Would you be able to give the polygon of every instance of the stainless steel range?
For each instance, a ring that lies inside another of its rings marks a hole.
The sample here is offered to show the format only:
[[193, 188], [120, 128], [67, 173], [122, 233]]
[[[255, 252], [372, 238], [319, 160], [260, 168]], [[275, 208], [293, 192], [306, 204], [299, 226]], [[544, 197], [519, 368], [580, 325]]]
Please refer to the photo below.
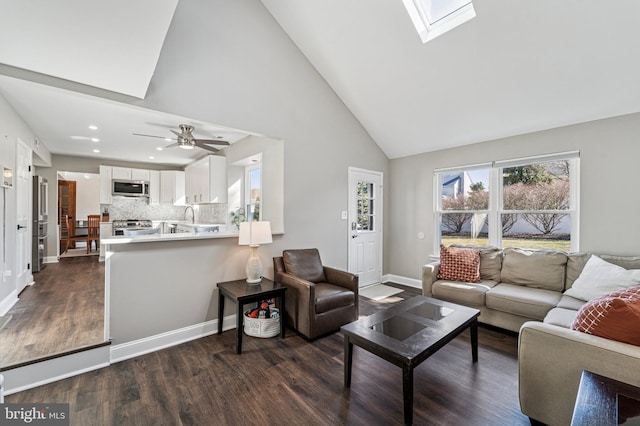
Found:
[[154, 228], [151, 220], [129, 219], [125, 220], [112, 220], [113, 230], [113, 235], [118, 236], [147, 235], [160, 233], [160, 228]]

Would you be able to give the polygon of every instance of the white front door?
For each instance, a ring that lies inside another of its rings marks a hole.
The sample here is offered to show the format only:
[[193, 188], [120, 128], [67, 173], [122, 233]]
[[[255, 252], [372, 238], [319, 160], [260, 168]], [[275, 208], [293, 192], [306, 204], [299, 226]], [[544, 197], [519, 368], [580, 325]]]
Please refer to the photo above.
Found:
[[18, 295], [28, 284], [31, 284], [33, 280], [30, 267], [31, 259], [31, 232], [30, 228], [31, 218], [31, 211], [32, 177], [31, 173], [32, 157], [32, 151], [22, 141], [18, 140], [16, 147], [16, 167], [17, 171], [16, 188], [16, 220], [17, 224], [16, 243], [16, 287]]
[[381, 172], [370, 171], [349, 167], [349, 258], [348, 267], [349, 271], [359, 276], [359, 286], [361, 287], [380, 282], [382, 273], [382, 248], [383, 176]]

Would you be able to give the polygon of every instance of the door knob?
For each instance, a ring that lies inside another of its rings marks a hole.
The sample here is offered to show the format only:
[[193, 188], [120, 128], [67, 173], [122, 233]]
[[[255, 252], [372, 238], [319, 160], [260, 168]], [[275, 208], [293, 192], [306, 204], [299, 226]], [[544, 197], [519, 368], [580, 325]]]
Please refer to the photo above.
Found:
[[18, 230], [27, 228], [27, 226], [17, 225], [17, 228]]
[[359, 237], [358, 236], [358, 234], [353, 234], [352, 237], [352, 239], [355, 238]]

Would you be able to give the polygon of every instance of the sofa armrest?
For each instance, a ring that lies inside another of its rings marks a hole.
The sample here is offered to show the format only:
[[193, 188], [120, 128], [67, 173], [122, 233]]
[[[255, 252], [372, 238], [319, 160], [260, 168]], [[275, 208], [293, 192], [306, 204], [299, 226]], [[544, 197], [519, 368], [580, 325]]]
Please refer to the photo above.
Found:
[[438, 271], [439, 273], [440, 262], [436, 261], [423, 265], [422, 270], [422, 281], [423, 295], [427, 297], [432, 297], [432, 285], [437, 279]]
[[549, 426], [570, 424], [575, 403], [582, 371], [587, 370], [594, 373], [636, 386], [640, 386], [640, 347], [610, 340], [561, 327], [538, 322], [527, 322], [520, 328], [518, 351], [519, 373], [519, 396], [522, 413]]
[[325, 276], [328, 282], [332, 284], [340, 286], [348, 289], [352, 291], [356, 294], [358, 294], [358, 276], [349, 272], [325, 266], [324, 268]]

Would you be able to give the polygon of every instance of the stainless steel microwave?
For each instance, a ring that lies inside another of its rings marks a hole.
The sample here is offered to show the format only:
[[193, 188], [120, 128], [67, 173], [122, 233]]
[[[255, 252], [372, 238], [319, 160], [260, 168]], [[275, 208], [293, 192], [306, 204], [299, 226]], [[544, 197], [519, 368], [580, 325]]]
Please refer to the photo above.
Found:
[[145, 181], [140, 181], [118, 180], [114, 179], [112, 182], [112, 195], [117, 196], [140, 197], [149, 197], [149, 182]]

